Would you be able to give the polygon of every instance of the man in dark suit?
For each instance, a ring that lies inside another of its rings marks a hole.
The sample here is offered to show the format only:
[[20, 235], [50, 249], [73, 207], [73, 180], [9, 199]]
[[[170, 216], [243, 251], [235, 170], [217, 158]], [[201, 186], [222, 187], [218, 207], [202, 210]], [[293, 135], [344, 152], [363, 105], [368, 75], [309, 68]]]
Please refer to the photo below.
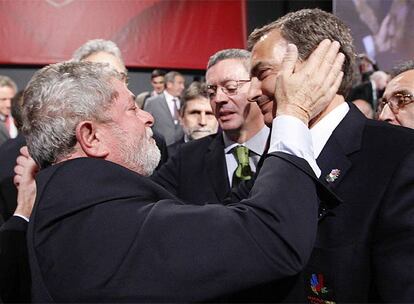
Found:
[[[273, 95], [284, 87], [277, 82], [284, 76], [280, 71], [284, 54], [291, 47], [289, 43], [296, 44], [300, 52], [294, 70], [301, 70], [303, 61], [322, 39], [339, 40], [337, 46], [344, 55], [343, 78], [338, 93], [316, 118], [310, 122], [314, 153], [321, 170], [320, 180], [328, 185], [344, 200], [338, 208], [327, 212], [323, 203], [320, 207], [320, 218], [316, 243], [308, 265], [288, 291], [286, 301], [319, 303], [326, 302], [412, 302], [414, 298], [414, 257], [411, 252], [414, 244], [414, 138], [411, 130], [398, 128], [379, 122], [368, 120], [351, 104], [347, 104], [344, 99], [352, 83], [354, 52], [349, 29], [332, 14], [316, 9], [291, 13], [253, 32], [249, 38], [249, 44], [252, 49], [252, 79], [249, 98], [259, 104], [267, 122], [274, 125], [284, 120], [278, 116], [272, 123], [275, 107], [280, 101]], [[314, 80], [310, 77], [307, 82]]]
[[162, 94], [149, 98], [144, 105], [144, 110], [152, 114], [155, 120], [153, 130], [164, 136], [167, 146], [181, 139], [184, 134], [179, 121], [180, 97], [184, 89], [185, 79], [179, 72], [171, 71], [165, 75], [164, 79], [165, 81], [165, 89]]
[[154, 174], [153, 179], [181, 199], [194, 203], [202, 203], [208, 201], [212, 203], [221, 203], [226, 198], [230, 191], [240, 181], [236, 176], [238, 164], [235, 151], [240, 147], [248, 148], [248, 164], [251, 175], [256, 171], [256, 167], [260, 158], [263, 153], [270, 130], [264, 124], [263, 117], [258, 106], [247, 101], [247, 93], [249, 86], [250, 51], [238, 49], [226, 49], [218, 52], [209, 58], [206, 75], [207, 91], [213, 111], [219, 123], [222, 132], [193, 141], [180, 146], [174, 155], [170, 157], [169, 161]]
[[[29, 223], [28, 244], [33, 283], [33, 301], [51, 301], [206, 301], [272, 280], [294, 275], [301, 269], [309, 255], [316, 232], [316, 214], [318, 202], [314, 174], [320, 172], [314, 160], [311, 144], [299, 148], [302, 139], [309, 143], [308, 119], [317, 115], [318, 105], [331, 99], [332, 94], [313, 94], [313, 86], [308, 87], [306, 96], [310, 96], [300, 108], [288, 98], [304, 85], [296, 79], [300, 72], [285, 78], [286, 89], [278, 99], [286, 101], [278, 108], [278, 115], [284, 115], [301, 123], [299, 129], [305, 131], [301, 139], [290, 140], [292, 134], [302, 133], [291, 129], [290, 134], [276, 130], [271, 137], [290, 149], [290, 154], [271, 149], [249, 199], [231, 206], [215, 205], [197, 206], [184, 204], [164, 189], [145, 177], [151, 174], [159, 159], [159, 152], [151, 136], [152, 116], [136, 107], [133, 96], [114, 70], [100, 64], [83, 62], [71, 62], [52, 65], [37, 72], [25, 91], [24, 109], [27, 119], [24, 129], [30, 153], [42, 170], [37, 177], [37, 202]], [[36, 166], [32, 159], [22, 156], [18, 160], [16, 181], [19, 185], [19, 202], [14, 219], [20, 212], [27, 213], [34, 202], [31, 193], [36, 187], [32, 177]], [[324, 74], [333, 82], [341, 64], [330, 64], [337, 55], [331, 44], [320, 46], [307, 64], [306, 76], [311, 71]], [[55, 109], [59, 109], [59, 119], [53, 119]], [[84, 113], [80, 114], [78, 108], [84, 108]], [[63, 115], [73, 119], [60, 119]], [[289, 154], [302, 155], [303, 159]]]
[[382, 71], [376, 71], [369, 76], [369, 81], [360, 84], [352, 88], [347, 98], [347, 101], [354, 101], [360, 99], [364, 100], [370, 104], [373, 110], [377, 109], [378, 101], [382, 96], [385, 88], [389, 79], [389, 75]]

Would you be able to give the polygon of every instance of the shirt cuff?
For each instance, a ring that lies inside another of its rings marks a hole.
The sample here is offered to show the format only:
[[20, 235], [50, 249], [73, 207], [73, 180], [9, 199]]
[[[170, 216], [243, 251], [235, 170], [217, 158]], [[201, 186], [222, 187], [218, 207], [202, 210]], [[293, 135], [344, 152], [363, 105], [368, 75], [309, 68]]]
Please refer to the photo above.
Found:
[[19, 217], [23, 219], [27, 222], [29, 222], [29, 218], [26, 217], [22, 215], [15, 213], [12, 215], [15, 216]]
[[282, 115], [277, 117], [273, 120], [269, 152], [282, 152], [303, 158], [308, 162], [318, 179], [321, 175], [321, 171], [317, 164], [314, 156], [311, 132], [305, 124], [299, 119], [295, 117], [287, 115]]

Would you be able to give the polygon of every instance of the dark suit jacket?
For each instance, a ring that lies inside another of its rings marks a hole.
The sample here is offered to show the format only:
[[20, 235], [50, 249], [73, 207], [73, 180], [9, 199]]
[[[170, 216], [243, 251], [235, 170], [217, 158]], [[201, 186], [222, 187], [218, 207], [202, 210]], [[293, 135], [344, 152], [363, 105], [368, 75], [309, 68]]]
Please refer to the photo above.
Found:
[[[344, 201], [338, 207], [326, 210], [325, 206], [321, 203], [317, 239], [311, 258], [305, 270], [294, 281], [290, 280], [282, 287], [291, 291], [284, 301], [295, 302], [324, 303], [328, 301], [340, 303], [387, 302], [414, 302], [414, 256], [412, 252], [414, 244], [414, 135], [412, 130], [366, 119], [352, 104], [351, 109], [335, 130], [322, 151], [317, 161], [322, 171], [320, 180], [332, 189]], [[257, 301], [272, 301], [279, 300], [273, 296], [281, 289], [276, 284], [263, 286], [246, 294]], [[327, 177], [334, 169], [339, 169], [340, 173], [334, 181], [328, 182]], [[238, 192], [238, 198], [243, 197], [248, 191]]]
[[[367, 119], [351, 104], [351, 110], [335, 130], [322, 151], [317, 161], [322, 171], [321, 179], [343, 199], [344, 203], [335, 209], [319, 223], [318, 236], [311, 259], [299, 282], [300, 290], [306, 290], [306, 298], [310, 301], [317, 298], [339, 302], [414, 302], [414, 256], [412, 252], [414, 244], [414, 135], [412, 130], [406, 129]], [[334, 182], [327, 182], [326, 176], [330, 174], [332, 169], [340, 169], [340, 174]], [[298, 297], [298, 293], [293, 291], [295, 301], [306, 299]]]
[[9, 139], [10, 137], [9, 133], [4, 123], [5, 122], [0, 121], [0, 145], [1, 145]]
[[17, 190], [13, 183], [14, 171], [14, 167], [16, 164], [16, 159], [20, 153], [19, 151], [21, 147], [25, 145], [25, 138], [20, 134], [14, 139], [10, 139], [0, 146], [0, 213], [5, 221], [13, 214], [16, 208], [17, 202]]
[[167, 147], [168, 151], [168, 155], [171, 156], [176, 153], [176, 152], [179, 148], [181, 145], [185, 143], [184, 136], [183, 137], [171, 145], [170, 145]]
[[145, 102], [144, 110], [152, 114], [154, 118], [154, 124], [152, 128], [156, 131], [164, 136], [167, 146], [172, 144], [180, 139], [184, 134], [182, 127], [179, 123], [175, 124], [172, 116], [167, 104], [164, 93], [150, 98]]
[[156, 182], [181, 199], [194, 204], [198, 204], [207, 202], [214, 203], [220, 203], [228, 196], [230, 189], [224, 151], [224, 145], [222, 132], [192, 141], [180, 146], [169, 159], [166, 164], [159, 169], [151, 178]]
[[21, 218], [13, 216], [5, 223], [0, 228], [0, 298], [6, 303], [17, 303], [30, 302], [30, 272], [26, 242], [26, 238], [27, 222]]
[[[378, 102], [376, 99], [374, 102], [373, 95], [373, 89], [371, 81], [367, 81], [360, 84], [352, 88], [347, 98], [348, 101], [353, 101], [357, 99], [362, 99], [366, 101], [374, 108]], [[379, 92], [377, 92], [377, 99], [381, 97]]]
[[47, 301], [82, 302], [124, 302], [199, 301], [208, 300], [275, 279], [295, 275], [304, 266], [311, 251], [316, 233], [317, 197], [311, 170], [304, 160], [281, 153], [275, 153], [267, 158], [248, 199], [238, 204], [227, 206], [217, 204], [201, 206], [185, 205], [160, 186], [148, 179], [110, 162], [98, 159], [82, 158], [64, 162], [41, 171], [37, 178], [38, 190], [36, 204], [29, 224], [28, 244], [33, 283], [33, 300], [43, 302]]

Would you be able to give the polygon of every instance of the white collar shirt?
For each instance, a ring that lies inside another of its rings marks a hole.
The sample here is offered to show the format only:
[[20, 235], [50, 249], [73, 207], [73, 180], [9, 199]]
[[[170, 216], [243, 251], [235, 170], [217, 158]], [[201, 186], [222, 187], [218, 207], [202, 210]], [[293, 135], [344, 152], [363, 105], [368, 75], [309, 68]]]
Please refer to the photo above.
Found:
[[[167, 90], [164, 90], [164, 94], [167, 104], [167, 105], [169, 109], [172, 117], [174, 120], [175, 114], [175, 109], [174, 100], [180, 101], [178, 100], [181, 100], [177, 97], [175, 97], [167, 92]], [[179, 111], [180, 108], [180, 104], [181, 103], [177, 102], [177, 107]]]

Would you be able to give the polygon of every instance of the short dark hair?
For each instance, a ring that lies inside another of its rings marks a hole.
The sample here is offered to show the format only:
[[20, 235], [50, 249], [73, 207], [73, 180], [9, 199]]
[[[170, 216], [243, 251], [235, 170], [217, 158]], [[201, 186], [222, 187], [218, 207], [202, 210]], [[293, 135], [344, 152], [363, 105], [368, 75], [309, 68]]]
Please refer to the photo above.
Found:
[[166, 73], [166, 71], [161, 69], [154, 69], [151, 74], [151, 79], [161, 76], [163, 76], [164, 77]]
[[183, 96], [180, 111], [180, 116], [183, 116], [188, 102], [197, 98], [203, 97], [207, 99], [208, 99], [207, 91], [207, 87], [205, 83], [203, 82], [198, 82], [196, 81], [191, 83], [189, 87], [185, 90]]
[[392, 70], [391, 77], [393, 78], [402, 73], [410, 70], [414, 70], [414, 60], [410, 60], [401, 63], [393, 67]]
[[317, 9], [303, 9], [298, 11], [289, 13], [273, 22], [260, 28], [254, 30], [250, 35], [248, 39], [248, 46], [250, 51], [261, 37], [270, 32], [277, 29], [285, 40], [296, 45], [298, 49], [300, 59], [304, 60], [308, 58], [312, 51], [316, 49], [320, 42], [325, 39], [336, 40], [341, 44], [340, 50], [345, 56], [345, 61], [343, 65], [344, 76], [340, 87], [338, 93], [346, 97], [352, 85], [354, 75], [355, 63], [355, 54], [352, 37], [349, 27], [344, 24], [339, 18], [330, 13]]

